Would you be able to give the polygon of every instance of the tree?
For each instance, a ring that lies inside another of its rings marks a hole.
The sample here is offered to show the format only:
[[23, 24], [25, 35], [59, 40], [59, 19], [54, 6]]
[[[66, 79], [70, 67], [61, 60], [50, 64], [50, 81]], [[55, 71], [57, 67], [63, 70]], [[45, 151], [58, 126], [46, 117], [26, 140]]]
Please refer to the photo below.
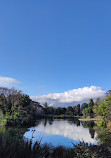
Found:
[[43, 105], [45, 114], [48, 114], [48, 105], [46, 101]]
[[21, 97], [19, 99], [19, 105], [23, 107], [28, 107], [30, 105], [31, 101], [31, 100], [28, 95], [21, 95]]
[[93, 107], [94, 107], [94, 103], [92, 99], [90, 99], [90, 101], [88, 105], [89, 116], [92, 117], [94, 116]]
[[106, 96], [111, 96], [111, 90], [109, 90], [106, 94]]
[[2, 93], [0, 96], [0, 107], [3, 114], [6, 114], [7, 108], [7, 101], [5, 95]]
[[47, 108], [48, 106], [47, 102], [46, 102], [43, 104], [44, 108]]
[[78, 104], [78, 105], [73, 107], [73, 112], [76, 117], [78, 115], [79, 117], [80, 113], [80, 104]]
[[80, 105], [79, 103], [76, 107], [78, 117], [80, 114]]
[[98, 125], [102, 126], [106, 126], [110, 121], [111, 123], [111, 95], [106, 95], [106, 98], [101, 99], [94, 107], [94, 109], [93, 109], [96, 115], [99, 116], [100, 116], [100, 121], [99, 119]]
[[82, 113], [85, 118], [87, 117], [89, 113], [88, 112], [88, 108], [84, 108], [86, 109], [83, 109]]
[[4, 114], [5, 114], [5, 113], [10, 111], [11, 113], [11, 111], [12, 106], [16, 106], [14, 105], [18, 104], [20, 96], [21, 96], [21, 91], [17, 90], [13, 89], [15, 88], [10, 89], [2, 87], [0, 87], [0, 105], [2, 109], [1, 109]]
[[81, 109], [80, 110], [82, 115], [83, 110], [86, 108], [88, 108], [88, 104], [87, 103], [83, 103], [81, 106]]
[[39, 115], [43, 115], [43, 109], [41, 105], [37, 102], [32, 101], [29, 97], [30, 96], [21, 93], [21, 91], [17, 90], [16, 90], [13, 88], [11, 89], [0, 87], [0, 114], [4, 123], [4, 125], [25, 125], [29, 123], [31, 120], [32, 122], [34, 118]]
[[77, 116], [77, 112], [76, 107], [75, 105], [73, 108], [73, 115], [76, 116]]
[[69, 106], [66, 110], [66, 114], [71, 115], [73, 115], [73, 110], [72, 106]]

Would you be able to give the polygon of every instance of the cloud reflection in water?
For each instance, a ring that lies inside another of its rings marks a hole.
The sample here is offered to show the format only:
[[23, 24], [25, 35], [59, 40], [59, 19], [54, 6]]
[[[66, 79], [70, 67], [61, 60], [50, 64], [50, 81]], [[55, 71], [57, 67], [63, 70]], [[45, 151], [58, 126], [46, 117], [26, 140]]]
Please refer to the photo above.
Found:
[[79, 141], [85, 141], [83, 142], [88, 143], [97, 144], [97, 140], [96, 142], [95, 138], [97, 135], [96, 131], [95, 134], [94, 138], [95, 139], [91, 138], [91, 134], [89, 132], [89, 128], [84, 128], [81, 123], [80, 126], [77, 126], [77, 125], [66, 120], [54, 120], [52, 124], [48, 123], [44, 126], [44, 120], [37, 126], [33, 127], [29, 129], [29, 131], [24, 134], [25, 138], [31, 139], [32, 135], [32, 131], [35, 130], [33, 134], [33, 138], [32, 141], [34, 142], [38, 140], [42, 140], [42, 143], [50, 143], [55, 146], [60, 145], [66, 146], [69, 147], [73, 146], [72, 145], [71, 141], [72, 142], [75, 144], [79, 143]]

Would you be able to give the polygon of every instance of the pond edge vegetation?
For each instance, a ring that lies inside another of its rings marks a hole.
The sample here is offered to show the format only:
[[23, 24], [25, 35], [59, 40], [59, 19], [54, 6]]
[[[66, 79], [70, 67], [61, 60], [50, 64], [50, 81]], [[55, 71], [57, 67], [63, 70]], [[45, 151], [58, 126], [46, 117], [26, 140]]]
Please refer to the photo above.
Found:
[[[42, 107], [39, 102], [36, 102], [32, 101], [28, 95], [24, 94], [19, 90], [15, 90], [14, 88], [11, 89], [0, 87], [0, 123], [1, 127], [4, 126], [26, 126], [34, 123], [35, 120], [39, 118], [67, 118], [76, 117], [80, 119], [78, 120], [85, 121], [95, 121], [97, 129], [97, 130], [100, 129], [100, 136], [104, 136], [105, 135], [103, 131], [108, 132], [109, 137], [111, 134], [111, 91], [108, 91], [105, 98], [101, 99], [98, 98], [95, 103], [91, 98], [88, 104], [84, 102], [80, 107], [80, 103], [76, 106], [70, 106], [66, 108], [62, 108], [60, 107], [56, 108], [52, 107], [48, 107], [48, 105], [46, 102]], [[11, 134], [7, 136], [6, 132], [0, 134], [0, 156], [3, 158], [7, 157], [8, 158], [8, 155], [11, 155], [11, 158], [18, 158], [18, 151], [20, 157], [26, 157], [27, 153], [29, 158], [37, 157], [56, 158], [63, 157], [63, 158], [67, 157], [69, 158], [78, 157], [82, 158], [83, 157], [89, 158], [90, 157], [109, 157], [111, 154], [111, 144], [107, 144], [107, 140], [103, 137], [103, 144], [99, 145], [90, 145], [86, 144], [83, 142], [74, 147], [73, 149], [69, 148], [65, 148], [61, 146], [52, 149], [52, 147], [47, 145], [42, 145], [36, 142], [33, 146], [33, 149], [31, 143], [33, 142], [26, 142], [20, 138], [18, 137], [20, 136], [15, 135], [15, 139], [9, 139], [9, 137], [11, 138]], [[14, 136], [14, 132], [16, 131], [12, 131], [12, 136]], [[108, 139], [110, 139], [111, 140], [110, 136]], [[8, 153], [6, 152], [4, 151], [8, 151]], [[61, 154], [62, 151], [62, 156]]]

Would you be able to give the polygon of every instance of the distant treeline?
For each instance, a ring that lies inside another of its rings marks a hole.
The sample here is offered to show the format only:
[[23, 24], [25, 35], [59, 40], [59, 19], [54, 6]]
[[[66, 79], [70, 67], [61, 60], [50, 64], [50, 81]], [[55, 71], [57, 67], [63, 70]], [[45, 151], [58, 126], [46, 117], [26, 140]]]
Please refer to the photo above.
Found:
[[94, 108], [95, 103], [94, 103], [93, 99], [90, 99], [88, 105], [87, 103], [83, 103], [80, 107], [80, 104], [79, 104], [76, 106], [70, 106], [66, 108], [64, 107], [57, 107], [59, 108], [52, 107], [48, 107], [47, 102], [43, 105], [43, 109], [45, 114], [48, 115], [52, 115], [50, 114], [55, 115], [60, 115], [65, 114], [63, 115], [77, 116], [81, 116], [88, 117], [88, 116], [92, 118], [95, 117]]
[[88, 108], [88, 104], [87, 103], [83, 103], [81, 107], [79, 103], [77, 106], [70, 106], [66, 108], [64, 107], [56, 107], [58, 108], [54, 107], [49, 107], [47, 103], [48, 102], [44, 103], [43, 108], [46, 115], [51, 115], [49, 114], [58, 115], [64, 114], [67, 115], [79, 116], [83, 115], [82, 111], [86, 108]]

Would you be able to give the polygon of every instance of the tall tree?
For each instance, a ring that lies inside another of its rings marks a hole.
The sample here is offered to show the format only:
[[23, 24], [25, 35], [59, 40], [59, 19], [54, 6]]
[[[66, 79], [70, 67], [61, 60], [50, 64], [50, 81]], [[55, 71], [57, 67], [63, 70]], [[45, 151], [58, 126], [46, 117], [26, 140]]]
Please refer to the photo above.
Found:
[[78, 104], [77, 107], [77, 114], [79, 117], [80, 113], [80, 104]]
[[82, 113], [85, 108], [88, 108], [88, 104], [87, 103], [83, 103], [81, 106], [81, 110], [80, 108], [81, 112]]
[[93, 99], [90, 99], [90, 101], [88, 105], [89, 116], [91, 117], [95, 116], [94, 115], [93, 109], [94, 105]]

